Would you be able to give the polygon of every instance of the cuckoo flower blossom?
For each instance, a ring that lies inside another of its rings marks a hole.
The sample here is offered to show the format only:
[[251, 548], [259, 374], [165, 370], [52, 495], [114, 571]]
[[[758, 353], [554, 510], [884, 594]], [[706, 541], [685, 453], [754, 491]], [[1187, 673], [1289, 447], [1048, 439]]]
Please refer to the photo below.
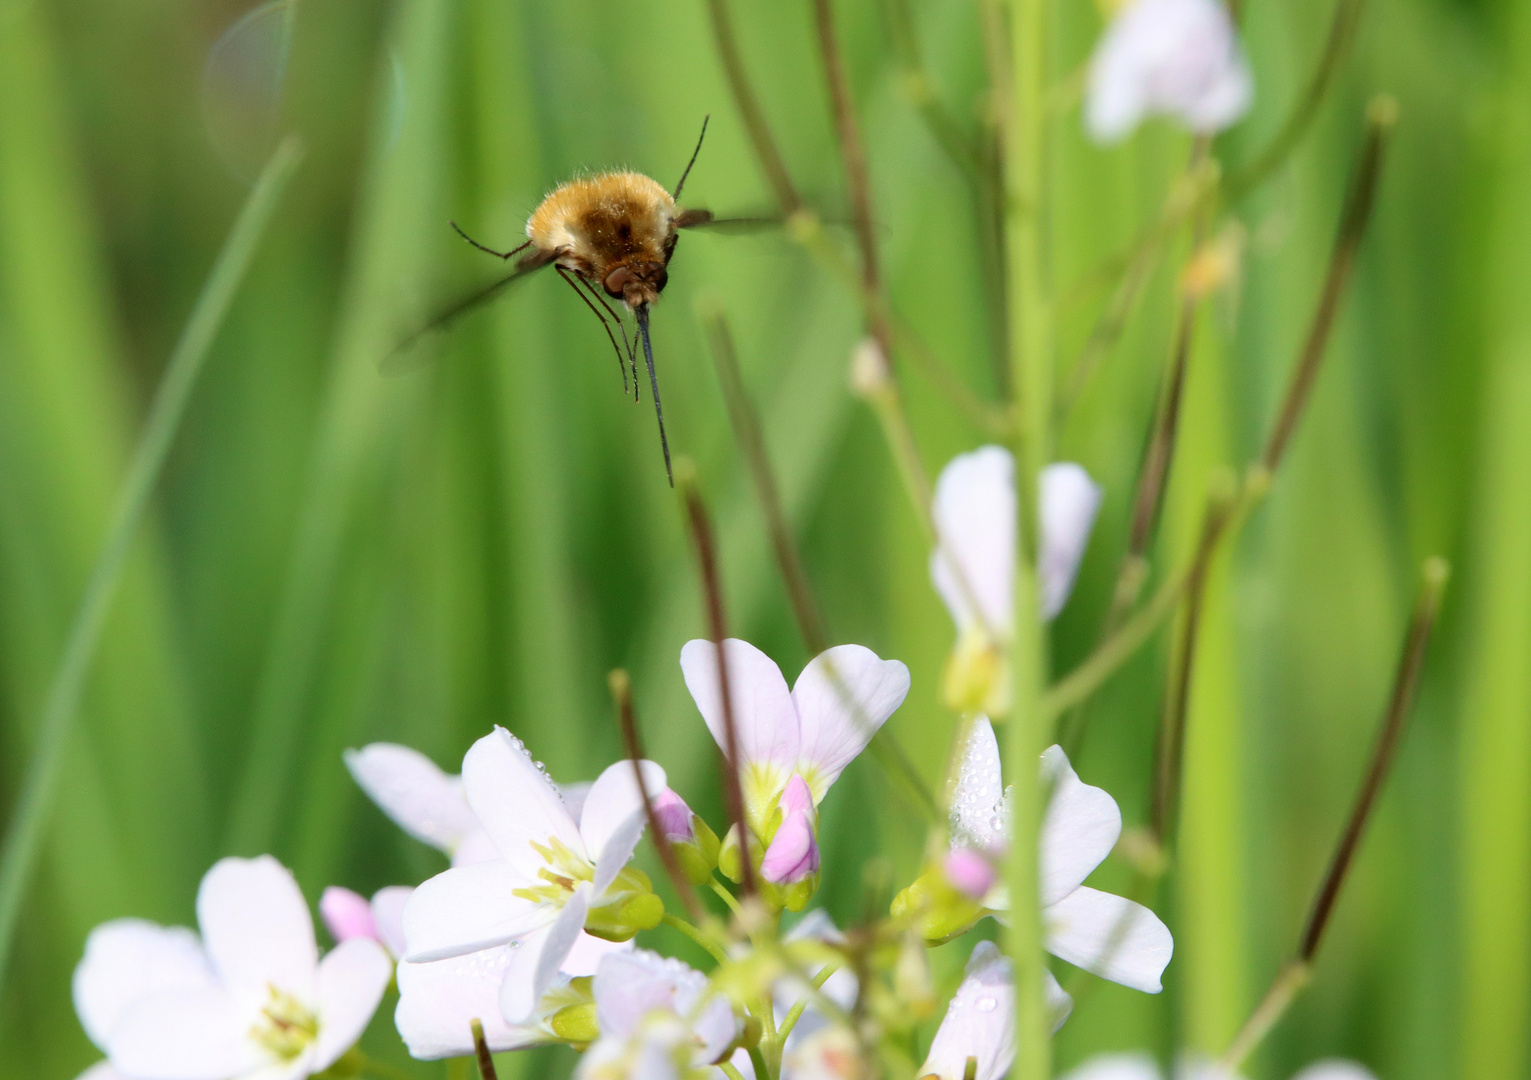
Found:
[[710, 991], [706, 977], [681, 962], [644, 950], [604, 957], [594, 979], [593, 994], [600, 1037], [584, 1056], [574, 1076], [579, 1080], [675, 1080], [692, 1075], [725, 1057], [740, 1031], [728, 999]]
[[[931, 578], [958, 628], [959, 639], [946, 675], [947, 702], [962, 711], [987, 711], [997, 715], [1008, 710], [1010, 692], [1007, 654], [1014, 627], [1014, 592], [1017, 507], [1013, 456], [1000, 446], [986, 446], [952, 459], [939, 476], [931, 506], [939, 543], [930, 560]], [[1039, 545], [1037, 558], [1039, 603], [1042, 616], [1050, 620], [1061, 611], [1071, 591], [1101, 500], [1101, 492], [1081, 465], [1058, 462], [1041, 470], [1038, 491]]]
[[1157, 113], [1172, 116], [1193, 132], [1207, 136], [1231, 126], [1248, 110], [1252, 95], [1252, 78], [1229, 13], [1220, 0], [1127, 0], [1100, 40], [1090, 61], [1085, 112], [1086, 126], [1092, 138], [1101, 143], [1115, 143], [1129, 134], [1145, 116]]
[[351, 890], [332, 885], [320, 896], [319, 911], [326, 928], [337, 943], [357, 938], [371, 939], [383, 945], [395, 959], [403, 955], [402, 911], [414, 888], [407, 886], [389, 886], [377, 891], [370, 901]]
[[[1008, 1072], [1016, 1053], [1015, 1002], [1011, 964], [992, 942], [979, 942], [969, 958], [964, 979], [953, 998], [931, 1044], [926, 1061], [917, 1074], [922, 1080], [964, 1080], [968, 1059], [976, 1059], [975, 1080], [1001, 1080]], [[1045, 992], [1055, 1032], [1067, 1018], [1073, 1002], [1046, 971]]]
[[[393, 972], [388, 955], [377, 942], [363, 937], [345, 941], [320, 960], [308, 906], [289, 872], [268, 855], [252, 860], [226, 858], [204, 875], [196, 901], [201, 935], [129, 918], [106, 923], [93, 930], [74, 976], [75, 1006], [89, 1037], [108, 1054], [109, 1068], [127, 1077], [206, 1080], [298, 1080], [324, 1071], [354, 1045], [372, 1017]], [[110, 1075], [99, 1069], [91, 1077]]]
[[[791, 883], [818, 872], [815, 809], [843, 770], [864, 748], [909, 692], [909, 672], [901, 662], [880, 660], [872, 651], [857, 645], [836, 646], [809, 662], [790, 691], [778, 665], [754, 646], [735, 638], [724, 643], [746, 816], [750, 828], [766, 847], [762, 871], [768, 882]], [[716, 646], [705, 639], [686, 643], [680, 657], [686, 684], [716, 741], [726, 754], [728, 746], [719, 688]]]
[[[1090, 1059], [1066, 1075], [1065, 1080], [1160, 1080], [1160, 1070], [1153, 1058], [1145, 1054], [1102, 1054]], [[1311, 1064], [1294, 1076], [1292, 1080], [1376, 1080], [1371, 1072], [1352, 1061], [1328, 1060]], [[1211, 1063], [1183, 1064], [1175, 1070], [1175, 1080], [1241, 1080], [1238, 1074]]]
[[[1157, 994], [1162, 988], [1160, 977], [1173, 952], [1169, 929], [1148, 908], [1127, 899], [1084, 886], [1083, 881], [1110, 853], [1121, 833], [1120, 811], [1108, 792], [1080, 781], [1060, 747], [1052, 746], [1042, 756], [1043, 781], [1051, 793], [1040, 831], [1040, 886], [1046, 950], [1068, 962], [1122, 985]], [[1008, 910], [1008, 894], [993, 870], [1009, 846], [1009, 797], [1002, 784], [999, 750], [992, 726], [986, 717], [977, 717], [966, 742], [951, 803], [951, 847], [943, 867], [945, 878], [975, 905], [950, 914], [934, 910], [929, 898], [939, 896], [924, 877], [895, 901], [896, 910], [914, 913], [926, 921], [921, 927], [928, 937], [942, 939], [962, 931], [984, 913]]]
[[[407, 963], [422, 964], [484, 951], [515, 942], [501, 979], [499, 1005], [504, 1019], [513, 1025], [527, 1021], [573, 951], [582, 928], [608, 940], [621, 941], [657, 924], [664, 910], [643, 873], [626, 867], [642, 833], [645, 812], [630, 761], [611, 765], [592, 785], [578, 825], [541, 767], [507, 730], [498, 728], [475, 743], [464, 759], [463, 782], [467, 801], [498, 851], [498, 858], [451, 868], [418, 887], [403, 911]], [[642, 762], [643, 784], [652, 797], [665, 788], [664, 771], [653, 762]]]

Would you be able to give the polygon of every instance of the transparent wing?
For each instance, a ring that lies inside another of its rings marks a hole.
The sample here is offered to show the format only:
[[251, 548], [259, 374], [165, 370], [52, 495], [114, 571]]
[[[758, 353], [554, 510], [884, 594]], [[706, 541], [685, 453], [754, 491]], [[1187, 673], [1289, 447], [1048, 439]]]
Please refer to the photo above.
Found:
[[444, 307], [422, 325], [400, 340], [381, 362], [380, 368], [384, 374], [398, 374], [412, 370], [430, 359], [429, 351], [420, 348], [423, 342], [434, 335], [449, 329], [460, 320], [494, 299], [511, 286], [552, 261], [553, 255], [538, 252], [521, 260], [512, 272], [475, 289]]

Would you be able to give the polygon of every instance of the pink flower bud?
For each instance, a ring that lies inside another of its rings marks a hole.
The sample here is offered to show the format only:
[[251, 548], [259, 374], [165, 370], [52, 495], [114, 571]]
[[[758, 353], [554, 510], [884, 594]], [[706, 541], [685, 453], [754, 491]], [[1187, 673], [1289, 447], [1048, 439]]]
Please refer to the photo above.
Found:
[[982, 900], [995, 883], [997, 876], [995, 868], [990, 859], [978, 851], [965, 847], [956, 847], [949, 852], [944, 862], [944, 868], [947, 878], [953, 886], [975, 901]]
[[668, 787], [653, 801], [653, 808], [659, 827], [670, 841], [676, 843], [688, 843], [694, 841], [695, 835], [692, 824], [692, 811], [682, 798]]
[[806, 782], [795, 774], [789, 781], [779, 801], [783, 814], [783, 820], [763, 858], [761, 870], [767, 880], [777, 884], [792, 884], [819, 871], [820, 857], [816, 839], [812, 796]]
[[319, 905], [319, 911], [327, 929], [337, 943], [356, 938], [378, 939], [377, 928], [369, 901], [353, 891], [340, 887], [330, 886], [323, 892]]

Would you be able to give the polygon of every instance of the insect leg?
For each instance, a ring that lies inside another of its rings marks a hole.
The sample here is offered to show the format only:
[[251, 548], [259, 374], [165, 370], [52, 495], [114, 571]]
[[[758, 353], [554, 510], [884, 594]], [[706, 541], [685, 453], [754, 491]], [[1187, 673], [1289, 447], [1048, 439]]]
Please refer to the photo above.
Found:
[[[624, 397], [628, 390], [627, 367], [621, 350], [618, 346], [616, 338], [604, 315], [589, 300], [569, 272], [562, 266], [555, 263], [555, 268], [561, 278], [566, 281], [591, 311], [595, 314], [605, 330], [617, 356], [623, 383]], [[623, 327], [623, 341], [626, 342], [625, 327]]]
[[678, 202], [685, 182], [699, 154], [710, 117], [709, 115], [704, 116], [704, 120], [699, 138], [690, 160], [673, 192], [672, 199]]
[[581, 275], [576, 275], [577, 280], [606, 311], [617, 325], [622, 328], [623, 334], [622, 340], [626, 350], [628, 362], [632, 372], [634, 400], [638, 401], [638, 385], [636, 359], [637, 337], [636, 327], [634, 337], [630, 343], [626, 336], [625, 325], [618, 311], [614, 310], [606, 299], [591, 281]]
[[673, 473], [664, 422], [650, 340], [647, 305], [640, 305], [635, 309], [635, 313], [649, 375], [652, 394], [655, 405], [662, 447], [669, 484], [673, 488]]
[[475, 248], [507, 261], [512, 256], [532, 245], [531, 239], [509, 251], [503, 252], [493, 249], [475, 240], [467, 234], [453, 221], [448, 221], [452, 228], [466, 241]]

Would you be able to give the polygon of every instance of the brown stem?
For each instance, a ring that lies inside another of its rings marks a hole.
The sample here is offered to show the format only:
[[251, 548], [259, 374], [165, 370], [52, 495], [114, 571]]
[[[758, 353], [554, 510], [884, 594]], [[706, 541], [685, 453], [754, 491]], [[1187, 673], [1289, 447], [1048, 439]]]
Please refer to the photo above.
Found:
[[1261, 459], [1272, 474], [1280, 464], [1316, 380], [1338, 309], [1353, 268], [1356, 252], [1370, 217], [1388, 140], [1397, 118], [1397, 103], [1389, 96], [1378, 96], [1368, 105], [1366, 141], [1348, 190], [1319, 303], [1300, 358]]
[[470, 1020], [470, 1027], [474, 1041], [475, 1053], [481, 1080], [497, 1080], [497, 1074], [491, 1053], [487, 1045], [482, 1024], [478, 1017]]
[[704, 596], [705, 613], [711, 639], [715, 647], [720, 703], [725, 734], [723, 781], [731, 817], [738, 831], [741, 854], [742, 890], [747, 897], [756, 891], [750, 853], [749, 832], [741, 783], [737, 734], [725, 645], [727, 639], [726, 618], [713, 533], [706, 507], [697, 485], [695, 467], [687, 460], [677, 466], [677, 485], [683, 498], [687, 519], [698, 561]]
[[739, 52], [727, 0], [707, 0], [715, 42], [729, 85], [752, 145], [784, 215], [789, 217], [802, 208], [802, 202], [791, 180], [762, 108], [752, 89]]
[[630, 675], [623, 669], [615, 669], [608, 674], [608, 683], [617, 713], [618, 723], [627, 755], [632, 764], [634, 775], [640, 794], [648, 830], [665, 871], [682, 902], [695, 922], [706, 914], [689, 880], [682, 871], [668, 836], [661, 827], [650, 796], [643, 779], [640, 763], [644, 755], [632, 697]]
[[1434, 556], [1423, 564], [1422, 583], [1384, 717], [1350, 816], [1317, 893], [1295, 955], [1283, 966], [1267, 993], [1219, 1061], [1229, 1071], [1236, 1070], [1281, 1017], [1308, 980], [1321, 941], [1398, 748], [1412, 704], [1431, 634], [1450, 574], [1447, 562]]

